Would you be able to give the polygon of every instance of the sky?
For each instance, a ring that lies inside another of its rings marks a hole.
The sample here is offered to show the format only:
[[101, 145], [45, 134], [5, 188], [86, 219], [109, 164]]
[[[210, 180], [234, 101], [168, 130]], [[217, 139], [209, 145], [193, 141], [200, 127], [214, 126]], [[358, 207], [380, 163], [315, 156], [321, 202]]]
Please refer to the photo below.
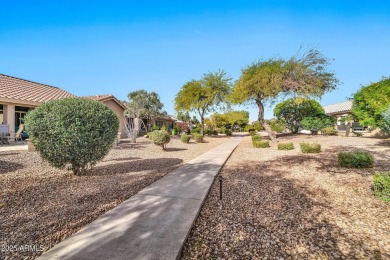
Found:
[[[141, 89], [158, 92], [168, 114], [175, 114], [173, 101], [176, 94], [187, 81], [201, 78], [205, 73], [223, 70], [236, 81], [239, 77], [242, 69], [258, 60], [279, 57], [287, 59], [296, 54], [300, 47], [317, 49], [332, 62], [328, 69], [334, 72], [340, 83], [337, 89], [323, 96], [319, 103], [326, 105], [344, 101], [363, 86], [378, 81], [384, 76], [390, 76], [390, 1], [361, 0], [315, 1], [248, 1], [244, 0], [230, 1], [113, 1], [21, 1], [1, 1], [0, 16], [0, 73], [59, 87], [78, 96], [105, 94], [112, 94], [121, 100], [126, 100], [129, 92]], [[257, 108], [243, 106], [235, 109], [248, 109], [251, 120], [257, 120]], [[273, 107], [266, 107], [265, 118], [273, 118]]]

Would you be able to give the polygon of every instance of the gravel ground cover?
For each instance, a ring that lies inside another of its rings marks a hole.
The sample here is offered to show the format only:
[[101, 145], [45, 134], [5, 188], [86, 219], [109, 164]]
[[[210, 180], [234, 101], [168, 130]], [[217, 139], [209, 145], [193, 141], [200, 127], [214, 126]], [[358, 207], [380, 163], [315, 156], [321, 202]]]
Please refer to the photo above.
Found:
[[[182, 259], [390, 259], [390, 205], [374, 197], [371, 190], [372, 177], [375, 171], [390, 171], [390, 140], [334, 136], [330, 137], [298, 135], [280, 137], [279, 142], [293, 142], [296, 150], [278, 151], [276, 146], [260, 149], [253, 148], [250, 137], [246, 137], [234, 152], [222, 170], [223, 182], [223, 201], [219, 202], [219, 183], [215, 181], [184, 247]], [[365, 169], [355, 169], [341, 168], [337, 166], [337, 154], [341, 151], [348, 151], [356, 148], [371, 152], [376, 158], [375, 168]], [[298, 147], [301, 141], [310, 142], [319, 142], [322, 146], [322, 152], [318, 154], [303, 154]]]
[[178, 138], [174, 138], [169, 144], [165, 152], [159, 147], [152, 144], [145, 138], [139, 138], [137, 144], [123, 143], [113, 149], [105, 159], [94, 167], [87, 176], [74, 176], [71, 172], [56, 169], [43, 162], [36, 152], [18, 151], [0, 152], [0, 244], [1, 248], [0, 259], [32, 259], [38, 256], [42, 252], [31, 252], [20, 250], [16, 252], [4, 252], [10, 249], [5, 246], [33, 245], [39, 249], [46, 250], [77, 231], [87, 224], [95, 220], [98, 216], [111, 209], [184, 163], [227, 141], [227, 137], [215, 138], [206, 138], [204, 143], [198, 144], [191, 142], [187, 144], [182, 143]]

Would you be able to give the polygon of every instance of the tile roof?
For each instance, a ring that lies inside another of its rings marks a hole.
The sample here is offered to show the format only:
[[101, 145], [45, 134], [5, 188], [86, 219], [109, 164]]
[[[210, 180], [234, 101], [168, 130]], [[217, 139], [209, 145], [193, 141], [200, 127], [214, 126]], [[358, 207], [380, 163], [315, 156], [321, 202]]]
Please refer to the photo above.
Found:
[[0, 74], [0, 98], [6, 98], [27, 101], [42, 103], [52, 100], [68, 97], [74, 97], [74, 95], [70, 93], [59, 88], [43, 84], [22, 79], [2, 74]]
[[350, 100], [347, 101], [330, 105], [326, 106], [323, 107], [325, 111], [326, 114], [335, 114], [351, 112], [352, 108], [352, 101]]
[[120, 106], [125, 110], [126, 108], [126, 106], [114, 96], [111, 94], [105, 94], [101, 95], [85, 96], [83, 97], [86, 98], [91, 99], [103, 102], [111, 99], [115, 101]]

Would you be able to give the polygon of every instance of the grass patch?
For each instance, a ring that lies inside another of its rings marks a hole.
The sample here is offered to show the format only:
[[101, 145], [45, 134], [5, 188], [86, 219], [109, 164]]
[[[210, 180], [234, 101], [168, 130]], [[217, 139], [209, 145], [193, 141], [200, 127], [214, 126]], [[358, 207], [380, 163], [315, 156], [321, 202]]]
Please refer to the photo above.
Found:
[[350, 152], [342, 152], [338, 154], [338, 161], [339, 165], [343, 167], [356, 168], [364, 168], [373, 167], [374, 165], [374, 159], [373, 155], [367, 152], [361, 151], [354, 151]]
[[390, 203], [390, 170], [389, 172], [381, 173], [378, 172], [374, 174], [373, 183], [374, 195], [382, 200]]
[[300, 143], [300, 146], [302, 153], [320, 153], [321, 151], [321, 145], [318, 143]]
[[295, 149], [294, 144], [291, 142], [287, 142], [285, 143], [278, 143], [278, 150], [291, 150]]

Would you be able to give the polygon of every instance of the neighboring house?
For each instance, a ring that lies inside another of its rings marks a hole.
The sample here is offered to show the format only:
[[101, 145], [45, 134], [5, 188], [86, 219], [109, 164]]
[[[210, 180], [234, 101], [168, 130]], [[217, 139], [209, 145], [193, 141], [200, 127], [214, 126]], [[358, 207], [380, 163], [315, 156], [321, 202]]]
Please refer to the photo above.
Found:
[[164, 124], [167, 130], [170, 129], [174, 128], [176, 126], [175, 122], [178, 120], [176, 118], [169, 116], [160, 115], [155, 118], [154, 119], [151, 123], [151, 125], [156, 125], [160, 127], [162, 127]]
[[[10, 132], [14, 133], [17, 131], [22, 119], [26, 116], [27, 112], [48, 101], [69, 97], [76, 97], [76, 96], [57, 87], [52, 86], [26, 80], [2, 74], [0, 74], [0, 124], [6, 124], [10, 125]], [[118, 117], [120, 122], [120, 127], [121, 137], [125, 137], [124, 124], [124, 114], [125, 106], [112, 95], [101, 95], [95, 96], [88, 97], [102, 102], [112, 109]]]
[[74, 97], [74, 95], [59, 88], [22, 79], [0, 74], [0, 124], [10, 124], [10, 133], [14, 133], [17, 131], [22, 119], [26, 116], [27, 112], [47, 101], [69, 97]]
[[124, 112], [126, 108], [126, 106], [114, 96], [110, 94], [104, 94], [106, 95], [102, 95], [88, 96], [84, 97], [102, 102], [108, 106], [111, 110], [113, 110], [119, 119], [119, 131], [121, 134], [121, 138], [126, 138], [125, 125], [125, 119]]
[[[334, 117], [337, 119], [336, 126], [335, 126], [338, 131], [345, 131], [347, 127], [347, 122], [348, 121], [344, 120], [346, 116], [350, 115], [352, 112], [352, 108], [353, 102], [350, 100], [347, 101], [326, 106], [322, 107], [324, 108], [326, 114]], [[357, 122], [353, 122], [352, 125], [353, 128], [363, 130], [363, 127]]]
[[[139, 125], [140, 129], [139, 130], [139, 134], [141, 135], [146, 133], [146, 127], [151, 130], [151, 127], [155, 125], [160, 127], [161, 128], [164, 124], [166, 128], [165, 129], [170, 130], [176, 126], [176, 122], [177, 120], [175, 117], [169, 116], [160, 115], [151, 120], [149, 120], [145, 118], [142, 119], [142, 124]], [[131, 117], [127, 117], [127, 121], [131, 124], [138, 121], [140, 119]]]

